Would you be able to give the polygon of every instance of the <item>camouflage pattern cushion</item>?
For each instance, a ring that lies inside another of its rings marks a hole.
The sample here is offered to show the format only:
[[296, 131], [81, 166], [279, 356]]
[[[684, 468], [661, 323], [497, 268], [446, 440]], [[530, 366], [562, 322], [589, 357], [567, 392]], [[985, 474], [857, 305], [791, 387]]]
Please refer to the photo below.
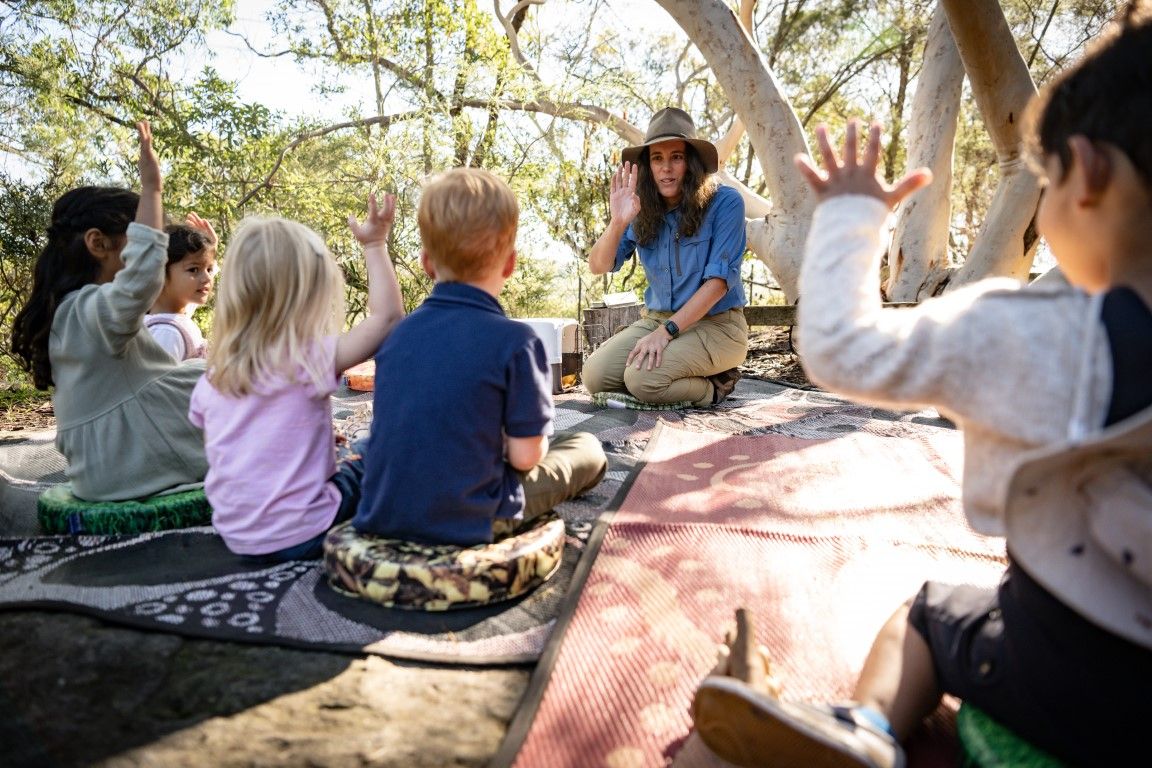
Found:
[[553, 515], [544, 515], [521, 532], [500, 538], [492, 543], [467, 547], [421, 544], [358, 532], [348, 523], [339, 524], [328, 533], [324, 545], [324, 565], [331, 587], [340, 593], [365, 599], [389, 607], [434, 611], [471, 607], [506, 600], [525, 594], [549, 579], [561, 565], [565, 536], [564, 522]]
[[969, 768], [1063, 768], [1063, 762], [1034, 746], [978, 708], [968, 703], [962, 703], [957, 716], [957, 730], [964, 752], [964, 765]]
[[212, 510], [202, 487], [135, 500], [117, 501], [88, 501], [73, 496], [69, 483], [52, 486], [39, 495], [37, 502], [38, 519], [44, 531], [50, 534], [130, 534], [198, 526], [211, 525]]

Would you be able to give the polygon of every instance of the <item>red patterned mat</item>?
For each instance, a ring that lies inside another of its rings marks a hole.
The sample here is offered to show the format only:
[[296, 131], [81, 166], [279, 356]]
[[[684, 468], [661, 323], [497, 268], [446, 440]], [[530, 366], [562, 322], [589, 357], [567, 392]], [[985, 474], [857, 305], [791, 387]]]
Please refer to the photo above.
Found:
[[[640, 473], [605, 531], [597, 554], [554, 654], [538, 669], [537, 701], [525, 703], [521, 734], [514, 722], [507, 751], [519, 768], [551, 766], [644, 766], [720, 764], [695, 743], [683, 750], [691, 728], [689, 707], [696, 685], [714, 663], [716, 647], [737, 606], [749, 606], [757, 620], [757, 636], [770, 650], [787, 698], [810, 701], [847, 698], [872, 639], [891, 611], [929, 579], [994, 584], [1003, 567], [1003, 542], [974, 535], [963, 520], [958, 494], [959, 433], [924, 425], [911, 440], [857, 432], [818, 441], [773, 434], [738, 436], [678, 429], [663, 424], [649, 442]], [[943, 711], [909, 751], [911, 765], [955, 765], [956, 748], [947, 715]]]

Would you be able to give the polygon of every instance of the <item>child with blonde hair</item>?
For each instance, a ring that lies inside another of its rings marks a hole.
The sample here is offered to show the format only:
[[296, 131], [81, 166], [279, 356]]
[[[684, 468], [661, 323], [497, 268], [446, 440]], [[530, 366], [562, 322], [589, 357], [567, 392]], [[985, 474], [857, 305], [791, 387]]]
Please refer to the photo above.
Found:
[[386, 247], [396, 207], [390, 194], [379, 203], [370, 195], [365, 222], [349, 217], [350, 230], [364, 248], [368, 277], [368, 318], [341, 334], [344, 318], [344, 277], [321, 237], [303, 224], [281, 218], [249, 218], [240, 224], [229, 247], [216, 304], [207, 373], [193, 393], [189, 416], [204, 431], [209, 467], [204, 487], [213, 509], [213, 525], [233, 552], [266, 561], [319, 558], [325, 533], [336, 523], [352, 517], [359, 499], [362, 459], [354, 454], [337, 468], [330, 399], [344, 370], [369, 358], [403, 315], [402, 297]]
[[206, 345], [202, 332], [192, 319], [191, 313], [206, 302], [211, 294], [217, 261], [217, 237], [210, 223], [193, 212], [188, 214], [184, 224], [171, 224], [165, 229], [169, 236], [168, 257], [164, 287], [143, 321], [158, 343], [178, 361], [205, 357]]
[[140, 193], [113, 187], [80, 187], [63, 194], [54, 205], [46, 245], [36, 262], [32, 293], [13, 323], [12, 350], [40, 390], [55, 386], [52, 399], [57, 423], [56, 445], [65, 458], [72, 494], [81, 499], [115, 501], [140, 498], [203, 480], [207, 468], [202, 433], [187, 420], [190, 393], [205, 369], [199, 363], [180, 365], [143, 330], [142, 320], [163, 289], [169, 237], [164, 231], [161, 175], [148, 122], [138, 123]]
[[509, 186], [496, 176], [481, 169], [457, 168], [438, 175], [426, 183], [418, 209], [422, 268], [437, 282], [429, 298], [398, 326], [377, 354], [373, 424], [365, 464], [363, 498], [352, 524], [358, 531], [425, 543], [467, 546], [493, 541], [496, 528], [505, 533], [598, 484], [606, 471], [606, 458], [598, 440], [583, 432], [549, 438], [553, 428], [551, 373], [544, 347], [530, 326], [507, 318], [497, 298], [516, 264], [515, 239], [520, 208]]

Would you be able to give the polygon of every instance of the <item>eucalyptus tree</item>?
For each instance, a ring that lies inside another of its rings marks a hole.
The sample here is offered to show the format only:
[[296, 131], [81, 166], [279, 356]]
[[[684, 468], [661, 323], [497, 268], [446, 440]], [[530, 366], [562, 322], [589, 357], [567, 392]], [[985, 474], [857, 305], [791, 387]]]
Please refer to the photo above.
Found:
[[[813, 199], [791, 165], [817, 120], [839, 125], [854, 114], [882, 120], [893, 129], [886, 172], [894, 175], [902, 164], [930, 164], [939, 180], [901, 210], [886, 286], [891, 298], [916, 298], [989, 273], [1026, 274], [1035, 238], [1028, 233], [1036, 188], [1019, 158], [1018, 111], [1033, 86], [1076, 52], [1113, 9], [1116, 2], [1025, 0], [959, 2], [918, 0], [741, 0], [735, 10], [719, 0], [495, 0], [488, 6], [467, 0], [271, 0], [272, 43], [250, 45], [255, 55], [291, 60], [327, 74], [312, 93], [285, 79], [313, 109], [292, 120], [241, 98], [234, 84], [212, 67], [203, 37], [232, 23], [233, 3], [201, 0], [141, 4], [120, 0], [14, 3], [0, 23], [0, 146], [69, 179], [129, 173], [126, 127], [140, 115], [153, 118], [168, 165], [170, 206], [196, 209], [228, 228], [246, 212], [273, 211], [302, 218], [330, 236], [354, 287], [360, 282], [351, 242], [342, 236], [341, 220], [369, 187], [397, 189], [406, 222], [422, 176], [450, 165], [483, 165], [508, 177], [526, 205], [529, 251], [565, 249], [573, 272], [607, 216], [603, 191], [619, 146], [641, 140], [639, 124], [662, 105], [679, 104], [692, 110], [703, 133], [715, 139], [725, 160], [721, 178], [745, 194], [751, 247], [792, 299]], [[416, 264], [417, 233], [403, 223], [395, 232], [398, 272], [413, 303], [428, 287]], [[324, 99], [354, 82], [368, 86], [366, 104], [335, 117]], [[637, 286], [640, 274], [626, 272], [592, 290]], [[680, 30], [651, 34], [652, 19], [667, 13]], [[1010, 73], [1011, 87], [981, 77], [989, 71]], [[187, 66], [190, 51], [208, 57], [209, 67]]]

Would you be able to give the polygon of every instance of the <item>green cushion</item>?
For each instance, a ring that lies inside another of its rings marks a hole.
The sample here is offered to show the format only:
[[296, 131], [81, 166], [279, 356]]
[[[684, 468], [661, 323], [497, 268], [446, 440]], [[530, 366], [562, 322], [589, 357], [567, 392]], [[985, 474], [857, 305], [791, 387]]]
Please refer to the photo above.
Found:
[[957, 716], [957, 730], [963, 749], [966, 768], [1065, 768], [1063, 762], [1034, 746], [978, 708], [968, 703], [962, 703]]
[[37, 509], [40, 524], [45, 532], [55, 534], [130, 534], [206, 525], [210, 525], [212, 511], [202, 487], [135, 500], [117, 501], [90, 501], [79, 499], [71, 493], [70, 485], [66, 483], [51, 487], [38, 496]]
[[551, 578], [561, 564], [565, 539], [565, 523], [553, 515], [545, 515], [524, 530], [498, 539], [492, 543], [468, 547], [422, 544], [358, 532], [349, 522], [334, 526], [324, 541], [324, 565], [330, 585], [338, 592], [391, 607], [435, 611], [472, 607], [510, 599], [527, 593]]
[[644, 402], [627, 393], [615, 392], [598, 392], [592, 394], [591, 399], [594, 404], [604, 407], [612, 407], [642, 410], [679, 410], [694, 407], [694, 403], [690, 401], [680, 401], [669, 403], [650, 403]]

